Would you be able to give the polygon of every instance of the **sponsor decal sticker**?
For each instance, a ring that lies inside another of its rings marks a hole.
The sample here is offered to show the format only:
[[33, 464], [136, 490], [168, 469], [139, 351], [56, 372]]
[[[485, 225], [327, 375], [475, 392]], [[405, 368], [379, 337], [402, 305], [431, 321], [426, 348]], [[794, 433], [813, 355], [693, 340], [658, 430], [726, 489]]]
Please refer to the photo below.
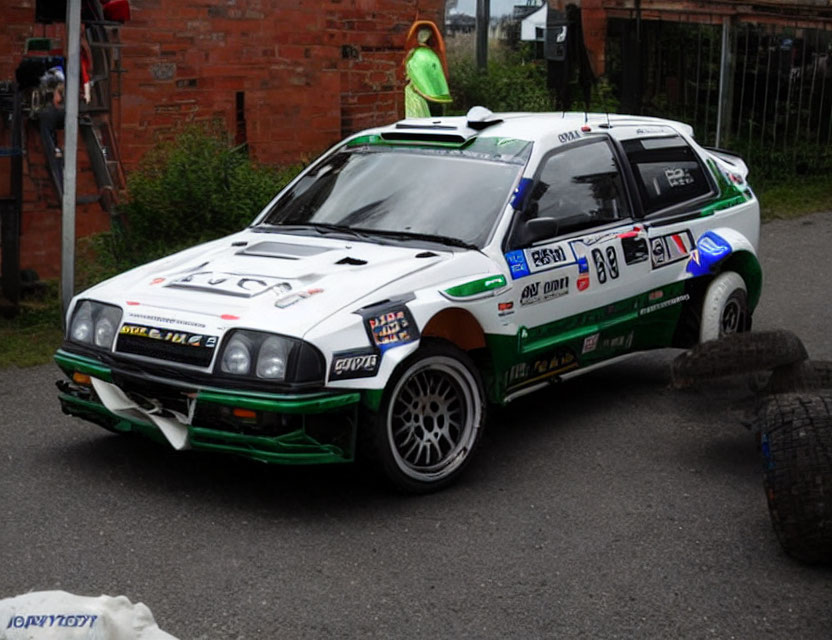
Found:
[[578, 360], [570, 349], [561, 348], [527, 362], [523, 362], [513, 365], [506, 373], [506, 384], [509, 389], [527, 384], [533, 383], [578, 367]]
[[362, 349], [334, 353], [330, 369], [329, 380], [341, 380], [359, 378], [372, 377], [377, 374], [381, 357], [374, 349]]
[[668, 184], [671, 188], [679, 187], [683, 187], [693, 183], [694, 179], [687, 168], [681, 168], [667, 167], [664, 171]]
[[666, 266], [688, 258], [691, 252], [695, 248], [690, 231], [686, 230], [678, 233], [670, 234], [654, 238], [650, 242], [651, 263], [654, 268]]
[[198, 322], [180, 320], [173, 318], [162, 317], [131, 312], [127, 315], [132, 318], [138, 318], [155, 322], [173, 324], [177, 324], [185, 326], [201, 328], [205, 328], [206, 325]]
[[529, 269], [533, 273], [566, 265], [571, 263], [571, 249], [567, 243], [553, 243], [553, 244], [536, 247], [524, 250]]
[[596, 333], [585, 338], [583, 343], [582, 350], [582, 354], [589, 353], [596, 350], [598, 346], [600, 334]]
[[690, 300], [690, 294], [684, 294], [670, 299], [659, 302], [640, 309], [639, 315], [644, 315]]
[[[77, 615], [56, 614], [34, 615], [16, 615], [11, 617], [7, 625], [6, 629], [29, 629], [30, 627], [47, 628], [55, 627], [72, 628], [79, 628], [84, 627], [93, 628], [98, 616], [78, 613]], [[81, 637], [74, 634], [67, 636], [61, 635], [61, 637]], [[27, 634], [26, 637], [36, 637], [33, 635]]]
[[601, 349], [630, 349], [633, 341], [633, 331], [630, 331], [629, 333], [602, 340], [600, 346]]
[[569, 276], [565, 276], [559, 278], [538, 282], [530, 283], [523, 288], [521, 295], [520, 304], [524, 306], [557, 298], [567, 294], [569, 287]]
[[524, 254], [522, 250], [516, 250], [505, 254], [505, 256], [512, 278], [515, 279], [529, 275], [530, 271]]
[[579, 274], [576, 285], [578, 291], [584, 291], [589, 288], [590, 284], [589, 267], [586, 257], [582, 257], [578, 259], [578, 266]]
[[581, 139], [581, 133], [577, 130], [573, 130], [558, 135], [558, 139], [561, 144]]
[[707, 275], [711, 272], [711, 268], [717, 263], [729, 255], [732, 251], [730, 244], [723, 238], [710, 230], [702, 234], [697, 242], [696, 249], [691, 252], [689, 261], [686, 268], [687, 272], [695, 276]]
[[653, 301], [658, 300], [662, 298], [664, 294], [662, 290], [656, 290], [649, 293], [648, 296], [649, 301]]
[[185, 288], [240, 297], [251, 298], [273, 289], [276, 293], [283, 293], [290, 290], [291, 286], [287, 283], [274, 278], [262, 277], [257, 278], [224, 273], [216, 273], [208, 271], [187, 274], [164, 285], [166, 287]]
[[194, 334], [187, 332], [162, 329], [141, 325], [124, 323], [119, 331], [119, 335], [123, 335], [154, 340], [187, 346], [213, 349], [217, 343], [217, 337], [198, 334]]
[[419, 338], [419, 332], [407, 308], [397, 307], [381, 313], [373, 314], [366, 317], [367, 326], [373, 344], [383, 351], [389, 348], [409, 343]]

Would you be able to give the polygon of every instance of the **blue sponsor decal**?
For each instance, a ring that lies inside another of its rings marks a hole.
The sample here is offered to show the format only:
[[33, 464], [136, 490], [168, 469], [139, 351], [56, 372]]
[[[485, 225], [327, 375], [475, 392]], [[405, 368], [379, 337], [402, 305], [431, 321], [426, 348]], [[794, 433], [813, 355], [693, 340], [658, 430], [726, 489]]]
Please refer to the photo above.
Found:
[[691, 252], [690, 259], [685, 270], [696, 277], [709, 274], [714, 266], [726, 257], [731, 254], [732, 250], [731, 245], [722, 237], [712, 231], [707, 231], [701, 235], [697, 242], [695, 250]]
[[579, 273], [588, 273], [589, 269], [587, 257], [579, 257], [577, 261]]
[[514, 279], [529, 275], [530, 273], [529, 267], [524, 254], [523, 250], [517, 250], [504, 254], [509, 267], [511, 276]]
[[524, 203], [525, 197], [532, 183], [532, 179], [528, 178], [522, 178], [518, 184], [512, 196], [510, 203], [514, 209], [521, 209]]

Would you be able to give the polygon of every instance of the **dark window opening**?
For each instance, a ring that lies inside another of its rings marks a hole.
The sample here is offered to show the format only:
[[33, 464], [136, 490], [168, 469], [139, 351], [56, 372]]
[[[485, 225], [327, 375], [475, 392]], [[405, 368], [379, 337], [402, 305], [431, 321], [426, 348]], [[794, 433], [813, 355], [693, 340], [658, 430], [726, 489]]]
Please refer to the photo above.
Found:
[[710, 193], [711, 187], [704, 170], [693, 151], [681, 137], [674, 136], [665, 138], [652, 138], [625, 141], [623, 145], [633, 170], [644, 205], [645, 213], [649, 214], [697, 199]]
[[236, 93], [236, 117], [235, 140], [235, 145], [244, 145], [247, 141], [245, 113], [245, 103], [244, 92], [240, 91]]
[[536, 204], [534, 216], [552, 218], [558, 221], [558, 233], [563, 234], [612, 222], [630, 215], [621, 175], [611, 148], [606, 142], [600, 141], [559, 152], [548, 159], [540, 173], [532, 195]]

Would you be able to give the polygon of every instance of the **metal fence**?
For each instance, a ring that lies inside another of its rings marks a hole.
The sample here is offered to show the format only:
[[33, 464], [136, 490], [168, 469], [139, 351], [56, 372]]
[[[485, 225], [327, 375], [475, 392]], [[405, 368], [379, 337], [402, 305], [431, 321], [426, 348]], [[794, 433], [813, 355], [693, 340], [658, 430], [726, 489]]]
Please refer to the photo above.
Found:
[[[832, 165], [832, 33], [822, 28], [801, 28], [768, 24], [693, 24], [676, 22], [644, 21], [638, 26], [638, 51], [634, 53], [626, 37], [636, 29], [635, 20], [619, 20], [612, 24], [607, 44], [607, 72], [617, 93], [622, 99], [622, 108], [679, 119], [693, 125], [699, 142], [730, 147], [751, 157], [767, 172], [790, 170], [801, 173], [830, 169]], [[635, 73], [631, 67], [635, 59], [639, 66]]]

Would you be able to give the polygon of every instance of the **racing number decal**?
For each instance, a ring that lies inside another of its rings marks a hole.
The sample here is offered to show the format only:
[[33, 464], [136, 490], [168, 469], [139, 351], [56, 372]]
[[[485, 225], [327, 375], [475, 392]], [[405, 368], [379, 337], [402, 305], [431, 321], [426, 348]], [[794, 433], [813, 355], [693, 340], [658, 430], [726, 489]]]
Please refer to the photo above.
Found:
[[606, 247], [607, 262], [609, 269], [611, 277], [614, 279], [618, 278], [619, 274], [617, 259], [616, 253], [614, 247]]
[[606, 264], [601, 250], [596, 248], [591, 252], [596, 269], [598, 281], [600, 284], [604, 284], [607, 279], [606, 268]]
[[616, 279], [619, 275], [619, 270], [617, 260], [617, 256], [614, 247], [606, 247], [606, 259], [600, 248], [596, 248], [592, 250], [592, 256], [596, 269], [597, 276], [599, 284], [604, 284], [608, 278], [608, 274], [611, 279]]

